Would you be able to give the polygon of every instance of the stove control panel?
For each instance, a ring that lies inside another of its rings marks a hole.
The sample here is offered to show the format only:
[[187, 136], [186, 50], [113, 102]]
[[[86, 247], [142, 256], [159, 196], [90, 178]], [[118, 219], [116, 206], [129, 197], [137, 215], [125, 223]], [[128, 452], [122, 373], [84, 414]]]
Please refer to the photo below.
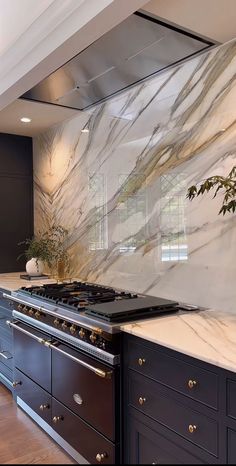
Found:
[[16, 307], [18, 311], [32, 318], [42, 322], [48, 325], [66, 333], [85, 342], [102, 349], [106, 351], [112, 350], [113, 342], [112, 343], [113, 337], [109, 334], [104, 332], [99, 328], [91, 328], [91, 329], [78, 326], [74, 323], [68, 321], [58, 317], [53, 316], [38, 309], [35, 309], [32, 307], [20, 304]]

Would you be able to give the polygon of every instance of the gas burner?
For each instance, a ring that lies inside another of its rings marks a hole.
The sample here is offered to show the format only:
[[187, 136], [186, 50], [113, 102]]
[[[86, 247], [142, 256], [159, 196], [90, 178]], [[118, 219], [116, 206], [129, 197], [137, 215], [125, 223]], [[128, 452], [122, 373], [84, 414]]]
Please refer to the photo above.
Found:
[[33, 297], [36, 297], [62, 307], [76, 311], [80, 311], [88, 306], [96, 304], [100, 304], [130, 299], [137, 298], [136, 294], [120, 291], [122, 292], [117, 291], [110, 287], [82, 282], [76, 282], [58, 284], [49, 284], [42, 286], [37, 286], [29, 288], [24, 287], [20, 290]]

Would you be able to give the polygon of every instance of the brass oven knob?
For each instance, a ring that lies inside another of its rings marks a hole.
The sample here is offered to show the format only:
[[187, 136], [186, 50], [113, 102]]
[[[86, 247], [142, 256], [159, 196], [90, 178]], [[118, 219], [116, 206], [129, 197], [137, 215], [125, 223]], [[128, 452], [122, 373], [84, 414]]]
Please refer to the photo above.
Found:
[[81, 328], [79, 332], [79, 335], [82, 340], [85, 336], [85, 332], [83, 328]]
[[54, 423], [56, 423], [60, 421], [61, 420], [63, 420], [63, 417], [61, 416], [54, 416], [52, 420], [53, 420]]
[[96, 456], [97, 463], [98, 462], [102, 462], [106, 457], [107, 459], [107, 453], [100, 453], [102, 454], [98, 453]]
[[197, 426], [195, 425], [191, 425], [191, 423], [188, 427], [189, 433], [193, 434], [197, 429]]
[[22, 309], [23, 312], [27, 312], [28, 308], [27, 306], [23, 306]]
[[70, 332], [71, 334], [75, 334], [77, 330], [77, 328], [73, 323], [70, 327]]
[[138, 364], [141, 366], [145, 364], [146, 360], [143, 358], [139, 358], [138, 360]]
[[18, 311], [22, 311], [24, 307], [22, 304], [19, 304], [17, 307]]
[[68, 325], [66, 321], [65, 320], [62, 324], [62, 329], [65, 330], [68, 328]]
[[49, 404], [41, 404], [39, 408], [41, 411], [46, 410], [44, 409], [49, 409]]
[[29, 315], [32, 316], [34, 315], [34, 311], [31, 307], [28, 312]]
[[38, 311], [36, 311], [35, 314], [35, 318], [38, 319], [41, 317], [41, 313]]
[[56, 318], [53, 323], [54, 323], [54, 326], [58, 327], [60, 324], [60, 320], [57, 318]]
[[91, 342], [94, 343], [96, 342], [97, 338], [96, 334], [95, 334], [92, 332], [90, 336], [91, 337], [89, 337]]
[[144, 397], [140, 397], [138, 401], [140, 402], [138, 403], [142, 406], [146, 401], [146, 398]]
[[197, 382], [198, 381], [192, 380], [191, 379], [189, 380], [187, 386], [188, 384], [188, 388], [193, 389], [195, 386], [196, 388]]

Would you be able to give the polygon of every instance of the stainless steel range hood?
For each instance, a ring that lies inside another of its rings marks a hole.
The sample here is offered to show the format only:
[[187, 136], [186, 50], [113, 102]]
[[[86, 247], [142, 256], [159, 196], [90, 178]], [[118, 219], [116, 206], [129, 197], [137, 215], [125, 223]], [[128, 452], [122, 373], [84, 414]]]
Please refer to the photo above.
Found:
[[21, 98], [83, 110], [106, 99], [123, 90], [159, 72], [164, 69], [214, 45], [214, 43], [180, 30], [161, 21], [140, 12], [136, 12], [110, 31], [104, 35], [52, 74], [23, 95]]

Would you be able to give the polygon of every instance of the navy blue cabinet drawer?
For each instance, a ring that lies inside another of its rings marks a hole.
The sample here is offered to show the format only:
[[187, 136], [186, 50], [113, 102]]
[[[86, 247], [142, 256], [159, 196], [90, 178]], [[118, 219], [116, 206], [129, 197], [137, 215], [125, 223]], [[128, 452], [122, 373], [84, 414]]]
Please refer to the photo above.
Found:
[[236, 431], [234, 431], [230, 429], [228, 429], [228, 453], [227, 464], [236, 464]]
[[236, 419], [236, 382], [232, 380], [228, 379], [227, 382], [227, 415], [232, 418], [235, 419]]
[[131, 415], [129, 418], [128, 433], [129, 431], [128, 448], [128, 454], [126, 459], [128, 464], [205, 464], [202, 460], [196, 457], [162, 435], [158, 430], [158, 426], [156, 422], [156, 429], [151, 428], [136, 419], [136, 417]]
[[13, 368], [13, 349], [12, 342], [8, 340], [10, 339], [1, 338], [0, 336], [0, 361], [11, 369]]
[[[114, 444], [108, 440], [80, 418], [59, 402], [52, 398], [52, 415], [53, 427], [61, 437], [62, 437], [91, 464], [97, 464], [102, 461], [103, 464], [121, 464], [116, 461], [116, 453]], [[101, 458], [102, 454], [104, 458]]]
[[173, 397], [167, 394], [166, 388], [156, 382], [141, 375], [134, 371], [129, 371], [129, 404], [140, 411], [189, 441], [203, 449], [209, 453], [217, 456], [218, 452], [218, 425], [216, 421], [207, 417], [177, 401], [176, 397]]
[[[5, 312], [7, 316], [7, 311], [11, 311], [12, 313], [13, 308], [13, 304], [7, 299], [3, 298], [3, 293], [7, 293], [9, 296], [11, 293], [12, 292], [0, 288], [0, 316], [5, 307]], [[8, 316], [9, 318], [9, 314], [8, 312]]]
[[131, 341], [129, 343], [129, 362], [129, 367], [183, 394], [212, 408], [217, 409], [218, 407], [218, 375], [213, 372], [207, 371], [189, 363], [167, 355], [157, 350], [153, 350], [147, 347], [143, 343], [140, 345]]
[[49, 424], [51, 424], [51, 395], [44, 390], [26, 376], [19, 370], [15, 369], [14, 372], [14, 381], [19, 383], [15, 388], [15, 392], [17, 396], [21, 399], [35, 412]]

